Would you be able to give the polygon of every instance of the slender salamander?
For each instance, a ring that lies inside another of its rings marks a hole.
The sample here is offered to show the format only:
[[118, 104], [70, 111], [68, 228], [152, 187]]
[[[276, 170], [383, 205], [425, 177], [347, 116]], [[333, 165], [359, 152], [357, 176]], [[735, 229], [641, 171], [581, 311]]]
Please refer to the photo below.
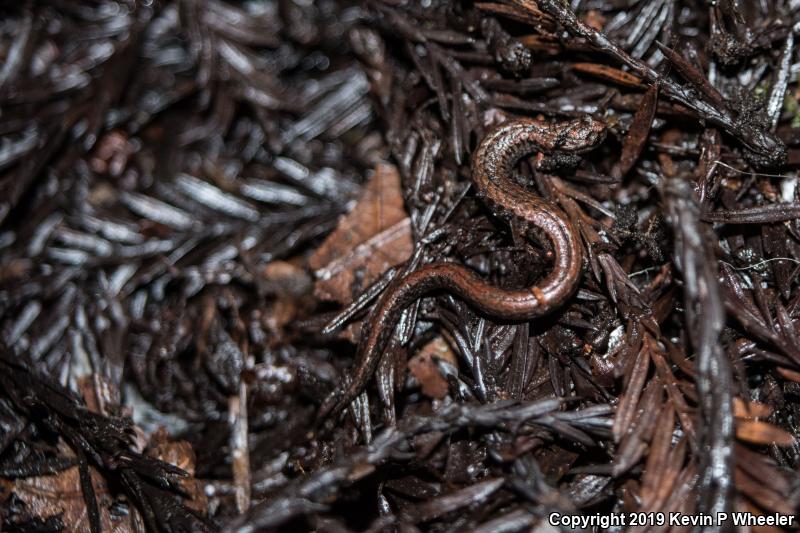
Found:
[[486, 135], [472, 157], [472, 177], [477, 194], [491, 210], [506, 220], [517, 220], [524, 231], [535, 228], [547, 236], [552, 247], [553, 269], [539, 284], [520, 290], [502, 289], [488, 283], [464, 266], [443, 262], [431, 263], [393, 281], [387, 288], [365, 323], [357, 353], [357, 368], [350, 384], [333, 392], [322, 404], [318, 417], [319, 422], [339, 412], [361, 392], [374, 372], [389, 339], [403, 310], [416, 300], [433, 290], [445, 290], [455, 294], [483, 313], [504, 319], [525, 320], [546, 314], [563, 304], [571, 295], [579, 282], [582, 266], [582, 250], [577, 233], [559, 208], [516, 183], [513, 178], [514, 167], [521, 157], [532, 152], [550, 153], [556, 151], [578, 153], [592, 149], [601, 143], [605, 136], [605, 124], [587, 117], [570, 121], [551, 124], [531, 119], [518, 119], [501, 124]]

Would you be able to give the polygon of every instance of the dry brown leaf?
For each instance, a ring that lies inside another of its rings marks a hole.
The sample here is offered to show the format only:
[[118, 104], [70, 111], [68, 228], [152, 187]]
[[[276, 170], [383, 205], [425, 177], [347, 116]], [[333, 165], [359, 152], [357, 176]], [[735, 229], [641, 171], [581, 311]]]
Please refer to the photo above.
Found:
[[208, 508], [207, 500], [202, 483], [194, 477], [196, 462], [194, 450], [189, 442], [171, 440], [165, 428], [161, 428], [152, 434], [147, 452], [149, 456], [179, 467], [190, 475], [181, 479], [180, 483], [187, 496], [183, 501], [186, 506], [199, 512], [205, 514]]
[[[75, 466], [53, 475], [30, 477], [4, 482], [3, 493], [13, 494], [25, 505], [26, 514], [43, 519], [58, 515], [65, 531], [86, 531], [90, 529], [87, 510], [80, 482], [79, 468]], [[191, 476], [180, 480], [183, 489], [189, 497], [183, 502], [189, 507], [201, 513], [207, 512], [207, 500], [201, 483], [194, 478], [195, 458], [191, 445], [184, 441], [170, 441], [167, 431], [162, 429], [153, 434], [150, 443], [149, 455], [185, 470]], [[90, 474], [100, 512], [102, 530], [123, 533], [145, 531], [144, 524], [137, 510], [129, 506], [125, 501], [114, 497], [101, 474], [95, 468], [90, 467]], [[104, 413], [106, 405], [116, 403], [112, 399], [115, 393], [112, 386], [99, 376], [89, 375], [79, 379], [78, 385], [91, 411]], [[120, 512], [121, 507], [127, 507], [126, 512]]]
[[[55, 475], [33, 477], [15, 480], [11, 486], [11, 492], [24, 503], [28, 514], [43, 519], [59, 515], [65, 531], [86, 531], [90, 529], [87, 511], [81, 488], [79, 470], [76, 465]], [[103, 531], [111, 531], [122, 533], [144, 531], [144, 525], [138, 512], [128, 506], [128, 512], [122, 513], [112, 509], [124, 503], [112, 497], [103, 478], [95, 469], [90, 467], [91, 480], [96, 494]]]
[[308, 265], [316, 274], [315, 294], [321, 299], [335, 301], [345, 304], [352, 300], [353, 286], [357, 281], [359, 288], [363, 288], [378, 279], [385, 270], [408, 259], [413, 251], [410, 221], [404, 209], [399, 172], [393, 165], [382, 164], [377, 166], [374, 176], [365, 186], [361, 197], [350, 213], [343, 217], [336, 228], [308, 260]]
[[409, 371], [420, 383], [423, 394], [431, 398], [442, 399], [448, 394], [448, 382], [440, 372], [434, 358], [445, 360], [454, 365], [456, 364], [455, 357], [449, 345], [441, 337], [437, 337], [423, 346], [417, 355], [411, 358], [408, 363]]

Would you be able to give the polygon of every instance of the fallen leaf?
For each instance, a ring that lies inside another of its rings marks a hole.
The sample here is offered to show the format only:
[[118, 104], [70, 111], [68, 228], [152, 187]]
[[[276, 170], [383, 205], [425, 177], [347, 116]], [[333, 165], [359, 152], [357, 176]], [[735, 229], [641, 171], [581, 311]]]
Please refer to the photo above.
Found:
[[443, 399], [448, 393], [448, 382], [440, 372], [434, 358], [445, 360], [454, 365], [456, 364], [455, 357], [449, 346], [441, 337], [437, 337], [423, 346], [417, 354], [408, 361], [408, 368], [412, 375], [419, 381], [423, 394], [431, 398]]
[[196, 457], [193, 448], [189, 442], [181, 440], [171, 440], [165, 428], [161, 428], [152, 434], [147, 453], [151, 457], [155, 458], [178, 467], [187, 472], [188, 476], [180, 480], [181, 487], [187, 496], [183, 501], [186, 506], [203, 514], [207, 511], [208, 507], [207, 499], [201, 482], [195, 478]]
[[[75, 466], [54, 475], [38, 476], [15, 480], [11, 485], [10, 491], [25, 505], [26, 514], [46, 520], [59, 515], [65, 531], [90, 531], [88, 515], [80, 483], [79, 468]], [[103, 478], [94, 468], [90, 467], [91, 480], [95, 491], [100, 512], [100, 518], [103, 531], [111, 531], [122, 533], [144, 531], [144, 525], [138, 512], [123, 501], [112, 497]], [[120, 506], [128, 507], [124, 512], [120, 512]]]
[[413, 251], [410, 221], [404, 209], [399, 173], [394, 165], [382, 164], [377, 166], [374, 176], [365, 186], [361, 197], [351, 211], [341, 219], [337, 227], [307, 261], [316, 276], [315, 295], [321, 299], [347, 304], [352, 300], [354, 283], [363, 289], [379, 278], [384, 271], [408, 259]]

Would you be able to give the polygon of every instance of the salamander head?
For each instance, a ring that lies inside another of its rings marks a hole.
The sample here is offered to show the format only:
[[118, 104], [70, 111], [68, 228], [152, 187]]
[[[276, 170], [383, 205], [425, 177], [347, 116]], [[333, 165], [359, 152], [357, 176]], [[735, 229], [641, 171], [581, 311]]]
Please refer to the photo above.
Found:
[[580, 152], [590, 150], [598, 146], [605, 139], [606, 131], [605, 123], [604, 123], [588, 116], [571, 121], [563, 131], [563, 135], [559, 140], [559, 144], [558, 149], [566, 151], [576, 151]]

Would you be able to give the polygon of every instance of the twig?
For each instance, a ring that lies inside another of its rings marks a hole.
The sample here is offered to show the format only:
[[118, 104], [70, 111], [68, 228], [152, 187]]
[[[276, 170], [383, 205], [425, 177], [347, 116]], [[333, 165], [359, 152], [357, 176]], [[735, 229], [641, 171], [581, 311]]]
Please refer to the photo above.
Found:
[[[700, 471], [698, 511], [708, 513], [728, 512], [732, 509], [733, 481], [733, 464], [732, 447], [734, 432], [732, 405], [733, 379], [730, 362], [720, 343], [720, 335], [725, 323], [725, 312], [720, 290], [714, 250], [705, 244], [715, 239], [708, 227], [700, 223], [700, 211], [689, 180], [673, 179], [666, 181], [664, 193], [669, 209], [669, 217], [675, 236], [676, 261], [683, 276], [685, 287], [685, 311], [687, 327], [696, 355], [695, 366], [696, 374], [695, 379], [699, 398], [698, 453], [701, 466]], [[724, 531], [724, 525], [719, 524], [705, 531]]]

